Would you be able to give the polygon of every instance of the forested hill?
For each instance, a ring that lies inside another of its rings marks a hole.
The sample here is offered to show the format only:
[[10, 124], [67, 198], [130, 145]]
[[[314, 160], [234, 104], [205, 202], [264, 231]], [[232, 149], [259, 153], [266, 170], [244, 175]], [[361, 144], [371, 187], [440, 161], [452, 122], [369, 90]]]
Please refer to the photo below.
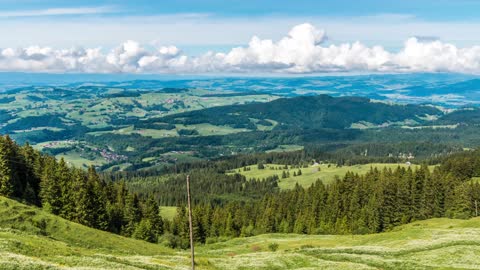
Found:
[[376, 125], [393, 122], [401, 122], [407, 120], [412, 120], [423, 123], [423, 117], [430, 115], [442, 115], [441, 111], [435, 107], [419, 105], [402, 105], [374, 102], [367, 98], [357, 97], [333, 97], [326, 95], [317, 96], [304, 96], [292, 98], [275, 100], [267, 103], [259, 103], [214, 107], [198, 111], [194, 111], [163, 117], [162, 121], [174, 124], [189, 124], [209, 123], [215, 125], [226, 125], [247, 128], [256, 124], [268, 126], [279, 124], [275, 129], [300, 128], [304, 129], [325, 128], [341, 129], [350, 127], [353, 123], [364, 122]]
[[[342, 178], [336, 177], [329, 184], [318, 180], [308, 187], [297, 185], [292, 190], [280, 190], [278, 184], [281, 178], [274, 176], [250, 181], [240, 174], [227, 174], [211, 168], [190, 170], [193, 181], [192, 188], [197, 191], [192, 197], [195, 204], [193, 211], [195, 241], [205, 243], [208, 238], [248, 236], [266, 233], [351, 234], [361, 234], [387, 231], [396, 226], [417, 220], [438, 217], [469, 218], [478, 215], [476, 206], [480, 198], [480, 151], [466, 151], [448, 157], [433, 170], [425, 166], [416, 169], [399, 167], [395, 170], [371, 168], [366, 174], [360, 175], [348, 172]], [[64, 160], [56, 161], [53, 157], [41, 154], [28, 145], [18, 146], [8, 136], [0, 138], [0, 195], [16, 199], [40, 206], [50, 213], [87, 226], [157, 243], [159, 238], [165, 239], [171, 247], [189, 247], [185, 207], [178, 207], [176, 216], [171, 220], [163, 219], [160, 215], [158, 203], [173, 205], [184, 205], [184, 174], [143, 178], [143, 189], [137, 187], [138, 195], [128, 191], [126, 183], [120, 180], [114, 182], [98, 175], [93, 167], [86, 171], [68, 167]], [[230, 167], [239, 161], [222, 159], [223, 167]], [[313, 168], [303, 163], [304, 172]], [[296, 167], [298, 177], [301, 173], [300, 168]], [[257, 165], [259, 169], [264, 168], [262, 163]], [[283, 156], [278, 156], [277, 161], [281, 160]]]

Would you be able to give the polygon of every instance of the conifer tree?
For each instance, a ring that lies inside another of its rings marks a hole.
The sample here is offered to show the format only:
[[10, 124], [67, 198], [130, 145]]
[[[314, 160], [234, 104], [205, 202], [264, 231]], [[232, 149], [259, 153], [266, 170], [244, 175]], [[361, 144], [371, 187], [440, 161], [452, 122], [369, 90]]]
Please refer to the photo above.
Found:
[[471, 207], [472, 203], [470, 196], [470, 185], [466, 183], [462, 183], [464, 184], [459, 185], [455, 188], [454, 193], [453, 202], [447, 212], [449, 217], [453, 218], [462, 219], [466, 219], [471, 217], [472, 209]]
[[62, 207], [61, 186], [60, 188], [59, 182], [56, 177], [56, 161], [52, 158], [48, 158], [45, 162], [41, 179], [40, 188], [41, 186], [40, 194], [42, 206], [48, 211], [56, 215], [60, 214]]
[[128, 194], [125, 204], [125, 208], [124, 215], [126, 224], [122, 230], [122, 234], [126, 235], [127, 236], [131, 236], [135, 230], [135, 229], [137, 225], [140, 221], [142, 216], [141, 217], [141, 212], [139, 200], [137, 195], [135, 194], [130, 194], [129, 196]]
[[0, 136], [0, 195], [6, 196], [8, 197], [13, 195], [14, 191], [14, 187], [13, 178], [10, 159], [12, 158], [12, 150], [9, 144], [7, 144], [7, 140]]
[[163, 234], [163, 221], [160, 215], [158, 205], [155, 200], [151, 195], [145, 202], [144, 204], [143, 211], [143, 218], [149, 220], [149, 221], [154, 234], [157, 235]]
[[71, 172], [63, 158], [56, 164], [55, 173], [55, 178], [59, 187], [60, 193], [59, 195], [61, 203], [61, 207], [59, 215], [64, 218], [71, 220], [75, 218], [75, 208], [74, 191], [75, 191], [72, 187], [72, 182], [71, 180], [72, 176]]
[[72, 187], [74, 188], [75, 192], [73, 197], [75, 202], [75, 214], [73, 218], [74, 221], [87, 226], [93, 226], [93, 222], [92, 218], [93, 212], [92, 206], [90, 202], [90, 196], [94, 195], [91, 190], [87, 188], [87, 182], [85, 174], [79, 169], [74, 169], [72, 173], [72, 182], [73, 180]]

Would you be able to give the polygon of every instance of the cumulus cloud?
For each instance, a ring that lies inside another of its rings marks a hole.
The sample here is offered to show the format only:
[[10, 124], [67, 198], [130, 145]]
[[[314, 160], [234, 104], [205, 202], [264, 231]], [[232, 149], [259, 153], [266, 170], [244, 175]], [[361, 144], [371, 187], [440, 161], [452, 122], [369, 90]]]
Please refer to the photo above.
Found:
[[175, 46], [158, 46], [154, 48], [146, 47], [134, 41], [127, 41], [115, 48], [106, 52], [100, 48], [87, 48], [55, 49], [48, 47], [33, 46], [24, 48], [8, 48], [0, 49], [0, 71], [51, 72], [116, 73], [253, 73], [257, 72], [280, 73], [307, 73], [340, 72], [454, 72], [480, 74], [480, 46], [461, 48], [437, 39], [412, 37], [405, 42], [402, 49], [395, 53], [387, 51], [381, 46], [367, 46], [359, 42], [326, 45], [327, 36], [325, 32], [316, 28], [310, 24], [301, 24], [292, 28], [285, 37], [276, 41], [253, 36], [247, 46], [234, 48], [226, 53], [211, 52], [195, 57], [188, 56]]

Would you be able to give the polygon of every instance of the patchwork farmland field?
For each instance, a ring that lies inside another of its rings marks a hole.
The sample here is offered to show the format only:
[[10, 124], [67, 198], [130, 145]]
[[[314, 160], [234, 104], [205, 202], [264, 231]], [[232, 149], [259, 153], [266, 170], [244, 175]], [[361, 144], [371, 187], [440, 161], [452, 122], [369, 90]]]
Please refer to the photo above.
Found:
[[[278, 99], [276, 95], [251, 92], [249, 93], [224, 90], [207, 90], [196, 88], [163, 88], [160, 84], [154, 89], [145, 89], [144, 82], [131, 81], [131, 82], [88, 85], [38, 86], [25, 87], [0, 93], [0, 109], [1, 115], [0, 131], [4, 134], [9, 134], [19, 143], [28, 142], [38, 149], [65, 159], [72, 165], [83, 168], [90, 165], [103, 166], [103, 170], [122, 170], [129, 167], [119, 166], [124, 157], [138, 156], [137, 152], [130, 150], [138, 148], [142, 143], [138, 140], [145, 139], [148, 143], [173, 137], [220, 136], [250, 131], [248, 128], [237, 128], [226, 125], [214, 125], [206, 123], [168, 125], [155, 120], [165, 116], [213, 107], [256, 102], [266, 102]], [[96, 141], [118, 135], [116, 142], [127, 141], [126, 145], [120, 148], [112, 143], [100, 143]], [[155, 152], [156, 157], [168, 152], [158, 148]], [[274, 125], [266, 127], [259, 123], [259, 130], [270, 130]], [[143, 160], [146, 156], [136, 160]]]

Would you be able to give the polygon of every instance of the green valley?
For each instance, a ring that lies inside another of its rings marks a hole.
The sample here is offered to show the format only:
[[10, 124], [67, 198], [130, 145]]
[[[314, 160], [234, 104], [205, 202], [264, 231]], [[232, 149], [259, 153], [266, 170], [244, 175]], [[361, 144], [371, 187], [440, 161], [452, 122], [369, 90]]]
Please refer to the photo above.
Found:
[[154, 80], [116, 83], [21, 87], [0, 93], [1, 116], [0, 161], [0, 269], [189, 269], [190, 232], [185, 179], [189, 176], [192, 193], [192, 235], [196, 248], [196, 265], [199, 269], [476, 269], [480, 239], [479, 214], [480, 190], [479, 109], [474, 107], [446, 108], [429, 104], [401, 104], [354, 96], [305, 95], [293, 96], [283, 93], [162, 87]]
[[[96, 84], [75, 84], [59, 86], [35, 86], [13, 89], [0, 94], [0, 109], [4, 120], [0, 127], [0, 132], [8, 134], [19, 143], [28, 142], [37, 149], [64, 159], [77, 167], [87, 168], [91, 164], [104, 171], [133, 171], [145, 168], [159, 169], [176, 163], [215, 159], [238, 154], [293, 151], [323, 145], [323, 151], [332, 153], [348, 151], [364, 144], [384, 142], [383, 148], [393, 146], [392, 151], [370, 151], [368, 156], [385, 159], [392, 155], [396, 157], [403, 153], [411, 153], [419, 160], [458, 151], [462, 147], [472, 147], [479, 142], [474, 135], [479, 128], [475, 121], [478, 109], [470, 109], [449, 111], [429, 105], [397, 104], [381, 102], [361, 97], [302, 96], [287, 98], [278, 94], [252, 91], [162, 87], [162, 83], [153, 81], [129, 81], [131, 82]], [[428, 148], [411, 147], [418, 143], [432, 143]], [[365, 147], [348, 155], [359, 156], [364, 155]], [[406, 159], [391, 160], [402, 163]], [[462, 116], [468, 113], [468, 119]], [[413, 143], [409, 147], [404, 143]]]

